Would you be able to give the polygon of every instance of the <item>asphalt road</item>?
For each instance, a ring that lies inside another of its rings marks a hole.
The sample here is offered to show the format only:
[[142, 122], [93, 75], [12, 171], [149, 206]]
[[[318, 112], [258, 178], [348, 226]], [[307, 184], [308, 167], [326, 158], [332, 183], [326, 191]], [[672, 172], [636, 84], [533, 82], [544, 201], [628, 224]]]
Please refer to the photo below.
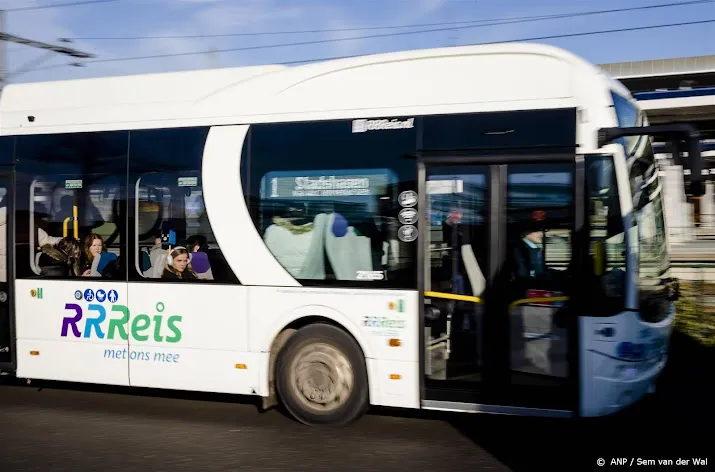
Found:
[[[612, 418], [588, 420], [554, 420], [483, 415], [401, 412], [397, 410], [377, 410], [347, 428], [310, 428], [299, 425], [276, 410], [260, 413], [252, 399], [151, 391], [49, 384], [40, 390], [35, 384], [27, 386], [13, 382], [0, 386], [0, 472], [43, 471], [201, 471], [391, 471], [437, 471], [608, 470], [613, 468], [596, 466], [596, 458], [630, 457], [653, 458], [708, 457], [713, 418], [712, 391], [703, 368], [709, 366], [712, 380], [712, 357], [706, 358], [700, 352], [701, 364], [690, 362], [682, 370], [664, 376], [664, 386], [656, 396], [624, 414]], [[680, 363], [699, 353], [682, 351], [673, 357]]]

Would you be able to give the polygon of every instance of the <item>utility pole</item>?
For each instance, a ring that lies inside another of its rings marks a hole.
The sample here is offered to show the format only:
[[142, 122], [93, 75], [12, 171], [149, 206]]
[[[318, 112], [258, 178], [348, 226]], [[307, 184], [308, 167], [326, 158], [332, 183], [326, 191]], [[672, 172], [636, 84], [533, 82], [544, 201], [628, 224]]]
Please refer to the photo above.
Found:
[[0, 10], [0, 89], [1, 91], [7, 79], [6, 60], [6, 42], [14, 43], [45, 50], [81, 59], [96, 57], [95, 55], [77, 50], [67, 47], [54, 45], [17, 36], [5, 33], [5, 18], [6, 14], [4, 10]]

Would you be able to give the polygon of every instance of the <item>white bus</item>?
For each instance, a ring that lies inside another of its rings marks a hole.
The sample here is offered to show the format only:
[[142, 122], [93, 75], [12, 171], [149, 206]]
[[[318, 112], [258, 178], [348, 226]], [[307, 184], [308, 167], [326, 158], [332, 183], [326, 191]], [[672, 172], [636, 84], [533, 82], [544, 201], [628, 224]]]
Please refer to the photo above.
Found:
[[280, 403], [303, 424], [346, 424], [373, 406], [568, 417], [606, 415], [630, 405], [651, 391], [665, 363], [678, 291], [669, 274], [669, 251], [658, 178], [649, 135], [672, 136], [673, 142], [689, 144], [694, 193], [701, 192], [697, 135], [691, 127], [650, 127], [626, 88], [589, 63], [563, 50], [543, 45], [510, 44], [390, 53], [290, 67], [264, 66], [7, 85], [0, 99], [0, 190], [3, 200], [0, 368], [19, 378], [262, 396], [266, 409]]

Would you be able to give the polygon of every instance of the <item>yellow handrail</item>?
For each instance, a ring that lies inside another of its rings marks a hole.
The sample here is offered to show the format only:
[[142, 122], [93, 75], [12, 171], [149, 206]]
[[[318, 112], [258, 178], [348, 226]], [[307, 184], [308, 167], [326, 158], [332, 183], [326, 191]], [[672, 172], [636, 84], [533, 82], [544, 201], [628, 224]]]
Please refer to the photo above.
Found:
[[[480, 303], [483, 301], [478, 297], [431, 291], [425, 291], [424, 294], [427, 297], [439, 298], [446, 299], [476, 303]], [[535, 303], [567, 301], [570, 298], [566, 296], [558, 296], [556, 297], [549, 297], [531, 298], [516, 300], [509, 305], [509, 310], [517, 306]]]
[[562, 296], [552, 297], [530, 298], [517, 300], [513, 302], [509, 305], [509, 310], [517, 306], [522, 305], [534, 303], [547, 302], [568, 301], [570, 297]]
[[475, 303], [481, 303], [481, 299], [478, 297], [462, 295], [447, 293], [440, 292], [426, 291], [423, 295], [430, 297], [448, 299], [460, 301], [465, 301]]
[[79, 240], [78, 223], [78, 208], [75, 204], [73, 207], [73, 214], [74, 222], [73, 226], [74, 232], [74, 238], [78, 240]]
[[73, 216], [65, 218], [63, 222], [63, 237], [66, 238], [68, 233], [68, 222], [73, 219], [73, 228], [74, 238], [78, 240], [79, 239], [78, 224], [78, 207], [75, 205], [73, 205]]

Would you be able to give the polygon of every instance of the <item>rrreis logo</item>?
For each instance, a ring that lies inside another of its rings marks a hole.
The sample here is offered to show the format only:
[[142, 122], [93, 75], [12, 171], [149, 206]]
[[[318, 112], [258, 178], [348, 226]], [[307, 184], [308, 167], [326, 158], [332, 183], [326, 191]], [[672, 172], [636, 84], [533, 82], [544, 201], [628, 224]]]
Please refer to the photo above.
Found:
[[352, 121], [352, 133], [361, 133], [369, 131], [404, 129], [410, 129], [414, 128], [414, 118], [410, 118], [405, 120], [393, 119], [377, 119], [373, 120], [363, 119], [357, 119]]

